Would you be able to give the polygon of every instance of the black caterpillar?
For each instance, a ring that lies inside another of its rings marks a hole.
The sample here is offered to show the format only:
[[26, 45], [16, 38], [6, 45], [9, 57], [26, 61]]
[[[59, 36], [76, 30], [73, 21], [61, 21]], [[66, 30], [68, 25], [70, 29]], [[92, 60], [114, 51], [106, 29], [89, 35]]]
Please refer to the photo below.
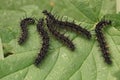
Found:
[[45, 29], [43, 27], [44, 19], [39, 19], [37, 26], [37, 30], [42, 37], [42, 42], [43, 40], [42, 47], [40, 50], [40, 52], [39, 52], [37, 57], [35, 61], [35, 65], [38, 66], [39, 64], [42, 60], [42, 58], [43, 60], [45, 56], [48, 51], [49, 45], [49, 37], [47, 31], [45, 31]]
[[51, 13], [46, 10], [45, 11], [44, 9], [43, 14], [47, 16], [47, 19], [48, 17], [50, 21], [51, 19], [51, 23], [52, 21], [54, 25], [62, 26], [66, 26], [62, 28], [69, 28], [74, 31], [78, 33], [82, 33], [84, 35], [89, 39], [91, 38], [91, 33], [84, 28], [82, 28], [82, 27], [71, 22], [65, 21], [61, 21], [57, 19], [55, 19], [55, 18]]
[[32, 18], [26, 18], [24, 19], [20, 22], [20, 25], [22, 33], [21, 36], [18, 41], [18, 42], [20, 45], [24, 43], [26, 40], [28, 36], [28, 32], [27, 27], [28, 25], [36, 23], [34, 22], [36, 21]]
[[104, 36], [102, 32], [102, 29], [104, 26], [111, 25], [111, 21], [103, 20], [101, 21], [97, 24], [95, 29], [97, 40], [100, 46], [101, 50], [103, 54], [103, 56], [105, 60], [106, 63], [108, 64], [112, 64], [112, 61], [111, 61], [109, 52], [106, 41], [105, 40]]
[[54, 23], [50, 22], [52, 21], [48, 19], [50, 18], [46, 18], [47, 26], [49, 30], [52, 34], [52, 35], [56, 36], [54, 37], [61, 41], [68, 47], [73, 51], [75, 50], [75, 47], [71, 40], [69, 40], [69, 38], [60, 33], [61, 32], [56, 31], [54, 27], [53, 26]]

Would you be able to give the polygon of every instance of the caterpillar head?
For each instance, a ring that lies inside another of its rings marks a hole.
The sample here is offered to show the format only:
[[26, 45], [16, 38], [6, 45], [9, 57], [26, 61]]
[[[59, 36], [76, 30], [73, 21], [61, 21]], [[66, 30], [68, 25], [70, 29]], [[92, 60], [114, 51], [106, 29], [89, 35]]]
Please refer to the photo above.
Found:
[[111, 25], [112, 23], [112, 21], [111, 20], [107, 20], [103, 23], [106, 25]]
[[43, 12], [42, 13], [46, 15], [48, 15], [48, 11], [47, 10], [43, 10]]
[[29, 24], [34, 24], [35, 22], [36, 21], [32, 18], [28, 18], [24, 19], [25, 22]]

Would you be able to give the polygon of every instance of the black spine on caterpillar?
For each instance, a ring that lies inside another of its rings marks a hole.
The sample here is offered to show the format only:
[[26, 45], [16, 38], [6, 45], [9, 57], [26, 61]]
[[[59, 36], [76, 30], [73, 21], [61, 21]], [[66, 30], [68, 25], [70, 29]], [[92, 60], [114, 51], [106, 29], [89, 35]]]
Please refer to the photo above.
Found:
[[104, 36], [102, 32], [102, 29], [104, 26], [111, 25], [111, 21], [103, 20], [101, 21], [97, 24], [95, 29], [97, 40], [100, 46], [101, 50], [103, 54], [103, 56], [105, 60], [106, 63], [108, 64], [112, 64], [112, 61], [111, 61], [109, 52], [106, 41], [105, 40]]
[[43, 43], [42, 44], [42, 48], [41, 48], [39, 53], [38, 54], [37, 58], [35, 60], [35, 65], [38, 66], [42, 60], [43, 60], [46, 55], [47, 51], [48, 53], [49, 43], [49, 37], [47, 32], [43, 27], [44, 19], [39, 19], [37, 26], [37, 30], [40, 35], [41, 35]]
[[49, 30], [54, 37], [62, 42], [69, 48], [73, 51], [75, 50], [75, 47], [72, 41], [70, 40], [69, 39], [69, 38], [60, 33], [61, 32], [56, 31], [52, 24], [54, 23], [50, 22], [52, 21], [48, 19], [50, 18], [46, 18], [47, 26]]
[[22, 31], [21, 36], [18, 41], [19, 45], [23, 44], [26, 40], [28, 36], [28, 33], [27, 26], [35, 23], [35, 20], [32, 18], [27, 18], [23, 19], [20, 23], [21, 31]]
[[66, 21], [61, 21], [57, 19], [55, 19], [55, 18], [51, 13], [46, 10], [45, 11], [44, 9], [43, 14], [47, 16], [47, 18], [49, 18], [55, 25], [62, 26], [66, 26], [62, 28], [68, 28], [78, 33], [82, 33], [84, 35], [89, 39], [91, 38], [91, 33], [87, 30], [86, 29], [81, 27], [82, 26], [77, 25], [74, 23]]

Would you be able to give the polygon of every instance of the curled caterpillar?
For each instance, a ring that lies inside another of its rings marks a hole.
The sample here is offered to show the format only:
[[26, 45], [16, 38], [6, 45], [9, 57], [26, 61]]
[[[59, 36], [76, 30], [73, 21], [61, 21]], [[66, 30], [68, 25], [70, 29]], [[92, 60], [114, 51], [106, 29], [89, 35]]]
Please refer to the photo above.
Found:
[[78, 33], [82, 33], [84, 35], [89, 39], [91, 38], [91, 33], [87, 30], [86, 29], [81, 27], [82, 26], [77, 25], [74, 23], [66, 21], [61, 21], [57, 19], [55, 19], [55, 18], [51, 13], [46, 10], [45, 11], [44, 9], [43, 14], [47, 16], [48, 19], [49, 17], [49, 21], [50, 19], [52, 23], [53, 21], [54, 25], [62, 26], [66, 26], [62, 28], [68, 28]]
[[48, 53], [49, 43], [49, 37], [47, 31], [45, 31], [45, 29], [43, 27], [44, 19], [39, 19], [37, 26], [37, 30], [40, 35], [41, 35], [43, 43], [42, 42], [42, 46], [39, 53], [38, 54], [37, 58], [35, 60], [35, 65], [38, 66], [42, 60], [43, 60], [46, 55], [47, 51]]
[[103, 54], [103, 56], [105, 60], [105, 61], [107, 64], [111, 64], [112, 62], [110, 58], [109, 50], [108, 49], [107, 44], [105, 40], [104, 36], [102, 32], [102, 29], [104, 26], [111, 25], [111, 21], [103, 20], [98, 23], [97, 24], [95, 29], [97, 40], [100, 46], [101, 50]]
[[22, 31], [21, 36], [18, 41], [18, 42], [20, 45], [24, 43], [26, 40], [28, 36], [28, 32], [27, 27], [28, 25], [36, 23], [34, 22], [36, 21], [32, 18], [27, 18], [23, 19], [20, 23], [21, 31]]
[[56, 31], [52, 24], [54, 24], [47, 18], [46, 17], [47, 25], [47, 26], [49, 30], [55, 38], [56, 38], [62, 42], [73, 51], [75, 50], [75, 47], [72, 41], [70, 40], [69, 39], [69, 38], [60, 33], [61, 32]]

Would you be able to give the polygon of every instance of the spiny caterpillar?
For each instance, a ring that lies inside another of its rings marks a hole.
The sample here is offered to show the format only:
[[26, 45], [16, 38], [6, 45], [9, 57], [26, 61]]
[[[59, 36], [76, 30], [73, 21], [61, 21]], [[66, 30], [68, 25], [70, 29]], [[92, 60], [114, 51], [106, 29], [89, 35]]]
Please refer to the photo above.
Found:
[[60, 33], [61, 32], [56, 31], [52, 24], [55, 24], [53, 23], [48, 19], [50, 18], [46, 18], [47, 26], [50, 32], [51, 32], [53, 36], [62, 42], [73, 51], [75, 50], [75, 47], [71, 40], [69, 40], [69, 38]]
[[109, 52], [106, 41], [105, 40], [104, 36], [102, 32], [102, 29], [104, 26], [111, 25], [111, 21], [103, 20], [98, 23], [97, 24], [95, 29], [97, 40], [100, 46], [101, 50], [103, 54], [103, 56], [105, 60], [106, 63], [108, 64], [112, 64], [112, 61], [111, 61]]
[[37, 30], [40, 35], [41, 35], [43, 43], [42, 44], [42, 48], [40, 50], [40, 52], [39, 52], [37, 57], [35, 61], [35, 65], [38, 66], [42, 60], [43, 60], [46, 55], [47, 51], [48, 53], [49, 43], [49, 37], [47, 31], [45, 31], [45, 29], [43, 27], [44, 19], [39, 19], [38, 23], [37, 24]]
[[54, 25], [63, 26], [65, 26], [62, 28], [69, 28], [74, 31], [78, 33], [80, 33], [84, 35], [89, 39], [91, 38], [91, 33], [84, 28], [80, 27], [82, 26], [77, 25], [74, 23], [66, 21], [61, 21], [57, 19], [55, 19], [55, 18], [51, 13], [46, 10], [45, 11], [44, 9], [43, 14], [47, 16], [47, 19], [48, 17], [50, 21], [51, 19], [51, 23], [52, 21]]
[[18, 41], [19, 45], [23, 44], [26, 40], [28, 36], [28, 32], [27, 27], [28, 25], [36, 23], [34, 22], [36, 21], [32, 18], [27, 18], [23, 19], [20, 23], [21, 31], [22, 31], [21, 36]]

